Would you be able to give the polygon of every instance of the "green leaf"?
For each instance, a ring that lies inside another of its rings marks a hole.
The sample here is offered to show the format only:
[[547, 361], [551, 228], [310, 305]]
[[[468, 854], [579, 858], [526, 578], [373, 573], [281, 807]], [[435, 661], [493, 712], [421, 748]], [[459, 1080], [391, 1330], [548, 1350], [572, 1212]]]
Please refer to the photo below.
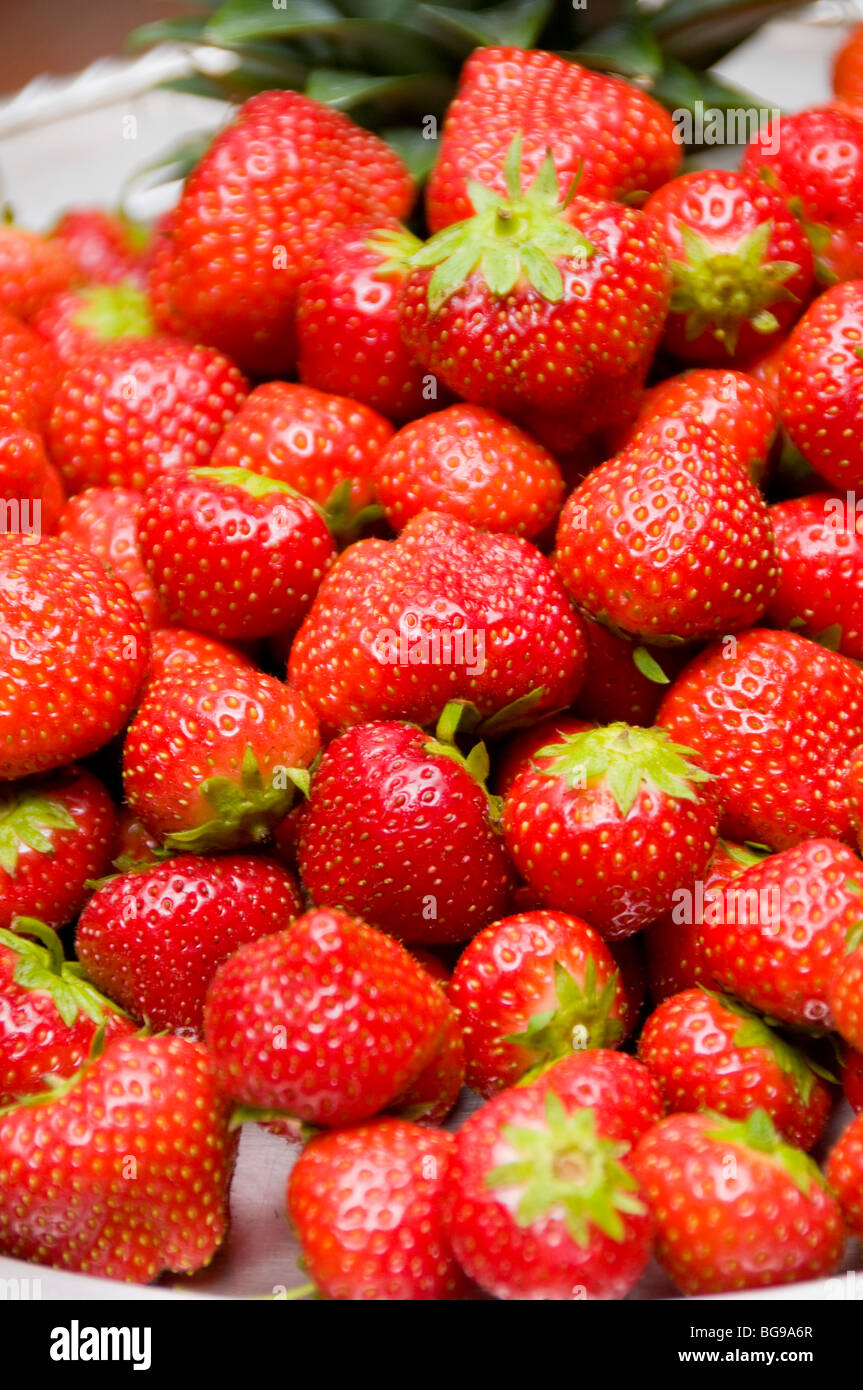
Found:
[[665, 674], [660, 665], [646, 648], [638, 645], [633, 651], [633, 662], [641, 674], [654, 683], [666, 685], [670, 683], [669, 677]]
[[0, 867], [11, 876], [15, 874], [20, 854], [24, 847], [51, 857], [54, 852], [53, 836], [45, 832], [55, 829], [75, 829], [75, 822], [62, 802], [54, 798], [41, 796], [12, 788], [5, 792], [0, 800]]
[[521, 258], [516, 247], [508, 244], [489, 245], [482, 255], [480, 264], [483, 277], [489, 289], [495, 294], [502, 296], [508, 295], [517, 283], [521, 269]]
[[375, 19], [344, 17], [338, 9], [322, 0], [291, 0], [283, 11], [258, 0], [229, 0], [212, 17], [204, 28], [203, 41], [229, 48], [244, 41], [275, 38], [304, 41], [325, 66], [339, 66], [362, 67], [386, 75], [406, 75], [416, 72], [446, 72], [446, 63], [424, 36], [408, 26]]
[[186, 178], [206, 152], [213, 140], [213, 132], [206, 132], [188, 138], [163, 152], [152, 161], [138, 168], [127, 180], [123, 188], [123, 201], [127, 200], [130, 193], [152, 186]]
[[[334, 108], [354, 114], [365, 114], [377, 124], [383, 119], [420, 110], [435, 111], [446, 104], [452, 95], [453, 81], [446, 75], [420, 73], [392, 76], [382, 76], [361, 72], [322, 67], [312, 70], [304, 89], [308, 96]], [[432, 158], [435, 152], [434, 141], [423, 141], [423, 145], [432, 145]]]
[[663, 70], [663, 57], [661, 47], [645, 21], [635, 17], [618, 21], [596, 32], [564, 56], [590, 67], [613, 71], [628, 77], [655, 79]]
[[443, 42], [460, 57], [465, 57], [477, 46], [509, 46], [521, 48], [532, 48], [553, 11], [553, 0], [509, 0], [509, 2], [489, 7], [470, 13], [454, 7], [431, 4], [421, 4], [416, 7], [415, 20], [418, 27], [430, 36]]

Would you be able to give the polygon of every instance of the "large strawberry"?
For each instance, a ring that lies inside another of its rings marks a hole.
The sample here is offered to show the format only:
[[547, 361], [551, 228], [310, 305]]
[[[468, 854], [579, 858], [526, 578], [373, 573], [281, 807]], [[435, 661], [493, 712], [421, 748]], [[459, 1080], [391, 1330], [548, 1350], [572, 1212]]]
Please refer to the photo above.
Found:
[[412, 203], [413, 185], [407, 169], [387, 145], [337, 111], [294, 91], [269, 91], [247, 100], [231, 124], [218, 135], [187, 181], [152, 271], [151, 286], [157, 314], [168, 328], [182, 327], [191, 337], [222, 349], [253, 375], [275, 377], [289, 372], [297, 363], [296, 304], [300, 284], [325, 234], [373, 217], [404, 217]]
[[863, 279], [834, 286], [819, 297], [796, 326], [784, 352], [779, 372], [779, 402], [783, 427], [805, 460], [831, 485], [842, 490], [858, 488], [863, 482], [863, 363], [860, 350], [859, 325], [863, 311]]
[[406, 718], [424, 726], [435, 722], [450, 698], [471, 701], [485, 718], [500, 714], [497, 725], [521, 722], [570, 704], [581, 681], [585, 655], [583, 629], [551, 564], [528, 542], [518, 537], [482, 533], [458, 518], [428, 512], [411, 520], [394, 543], [368, 539], [351, 546], [333, 566], [294, 642], [289, 663], [290, 678], [312, 704], [328, 729], [335, 730], [374, 719]]
[[53, 539], [0, 534], [0, 780], [17, 779], [35, 771], [49, 770], [96, 751], [122, 729], [135, 704], [147, 662], [148, 640], [144, 618], [125, 584], [107, 574], [102, 564], [76, 545]]
[[863, 740], [863, 672], [849, 660], [793, 633], [755, 629], [735, 637], [728, 636], [694, 659], [668, 691], [657, 718], [675, 740], [694, 749], [702, 765], [716, 776], [725, 808], [720, 830], [732, 839], [781, 849], [818, 834], [854, 841], [844, 779], [851, 753]]
[[623, 200], [643, 196], [676, 174], [682, 152], [669, 117], [653, 98], [621, 79], [601, 75], [547, 52], [506, 47], [479, 47], [463, 68], [457, 93], [447, 112], [438, 158], [428, 184], [426, 202], [429, 224], [434, 231], [470, 216], [470, 181], [483, 182], [503, 194], [502, 164], [514, 130], [523, 131], [526, 171], [534, 175], [550, 149], [560, 183], [566, 186], [581, 172], [581, 191], [588, 196]]
[[778, 586], [766, 614], [775, 625], [804, 633], [856, 660], [863, 658], [863, 525], [859, 532], [856, 510], [837, 494], [818, 492], [777, 503], [770, 510], [780, 572]]
[[217, 1093], [208, 1056], [201, 1045], [177, 1037], [118, 1039], [95, 1061], [48, 1093], [0, 1113], [0, 1252], [66, 1270], [146, 1284], [166, 1269], [185, 1274], [209, 1264], [227, 1229], [227, 1194], [234, 1158], [227, 1128], [227, 1104]]

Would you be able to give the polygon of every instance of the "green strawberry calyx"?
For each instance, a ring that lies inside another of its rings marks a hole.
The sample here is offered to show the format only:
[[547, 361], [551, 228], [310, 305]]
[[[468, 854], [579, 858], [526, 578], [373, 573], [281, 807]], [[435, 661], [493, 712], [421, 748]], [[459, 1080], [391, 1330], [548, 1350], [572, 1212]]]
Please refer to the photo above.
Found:
[[486, 795], [490, 815], [495, 822], [499, 820], [502, 812], [502, 800], [488, 792], [487, 781], [490, 770], [490, 760], [484, 742], [477, 742], [467, 754], [463, 753], [455, 740], [466, 724], [468, 728], [472, 722], [469, 704], [462, 701], [450, 701], [444, 708], [438, 720], [434, 736], [424, 740], [423, 751], [430, 755], [445, 757], [459, 766], [474, 780]]
[[673, 283], [670, 312], [686, 315], [685, 332], [688, 341], [709, 330], [733, 355], [741, 325], [746, 322], [759, 334], [775, 333], [781, 326], [769, 306], [783, 300], [797, 302], [784, 283], [800, 270], [794, 261], [766, 261], [767, 250], [772, 233], [772, 222], [768, 219], [740, 240], [733, 251], [716, 252], [710, 242], [681, 221], [680, 229], [686, 261], [671, 260]]
[[549, 1065], [572, 1052], [593, 1048], [614, 1047], [624, 1033], [622, 1021], [610, 1015], [617, 996], [619, 977], [617, 970], [599, 990], [597, 983], [595, 959], [588, 954], [584, 969], [584, 979], [581, 985], [559, 960], [554, 962], [554, 986], [557, 1003], [556, 1007], [539, 1012], [531, 1017], [524, 1032], [505, 1036], [504, 1040], [528, 1050], [537, 1059], [523, 1079], [525, 1083], [535, 1080]]
[[[848, 955], [853, 954], [863, 946], [863, 901], [860, 905], [861, 917], [851, 924], [846, 932], [845, 945], [845, 951]], [[844, 883], [845, 890], [858, 895], [863, 893], [863, 887], [851, 878], [847, 878]]]
[[75, 829], [75, 821], [62, 803], [49, 797], [27, 795], [11, 790], [0, 804], [0, 868], [10, 875], [15, 873], [22, 847], [46, 855], [54, 855], [53, 838], [45, 832], [54, 829]]
[[238, 488], [256, 500], [276, 494], [280, 494], [307, 501], [322, 516], [322, 510], [285, 481], [278, 479], [237, 466], [211, 466], [203, 465], [189, 470], [190, 475], [201, 480]]
[[534, 755], [536, 759], [550, 760], [540, 770], [542, 775], [563, 780], [570, 790], [586, 790], [589, 784], [604, 779], [623, 817], [627, 816], [642, 790], [656, 790], [673, 799], [694, 801], [699, 798], [698, 784], [711, 781], [713, 776], [692, 761], [696, 754], [690, 748], [674, 743], [666, 730], [659, 728], [644, 729], [619, 722], [606, 726], [564, 736], [559, 742], [545, 746]]
[[631, 1146], [625, 1141], [615, 1142], [597, 1134], [595, 1114], [591, 1108], [581, 1108], [568, 1115], [560, 1097], [550, 1088], [545, 1095], [545, 1123], [540, 1129], [512, 1125], [503, 1127], [502, 1136], [517, 1156], [485, 1174], [487, 1188], [521, 1188], [514, 1214], [519, 1227], [528, 1227], [554, 1208], [562, 1213], [567, 1234], [581, 1249], [589, 1246], [592, 1226], [618, 1243], [626, 1237], [624, 1215], [643, 1215], [647, 1209], [639, 1197], [637, 1180], [619, 1161]]
[[75, 326], [86, 331], [101, 342], [122, 338], [140, 338], [155, 334], [156, 326], [151, 314], [147, 295], [132, 283], [121, 283], [117, 285], [104, 285], [86, 286], [75, 292], [82, 305], [73, 313], [72, 320]]
[[221, 775], [205, 779], [199, 786], [200, 797], [216, 813], [205, 822], [190, 829], [166, 835], [163, 842], [169, 849], [198, 853], [209, 850], [233, 848], [242, 844], [260, 843], [269, 838], [273, 828], [291, 809], [298, 791], [305, 797], [309, 795], [310, 773], [307, 768], [278, 768], [267, 784], [263, 777], [252, 745], [247, 745], [242, 760], [239, 779]]
[[766, 1111], [758, 1107], [743, 1120], [736, 1121], [711, 1111], [702, 1112], [710, 1127], [705, 1129], [705, 1135], [716, 1143], [763, 1154], [784, 1170], [804, 1196], [809, 1196], [814, 1185], [826, 1190], [827, 1184], [816, 1163], [802, 1150], [783, 1141]]
[[97, 990], [87, 978], [78, 962], [65, 960], [62, 945], [56, 932], [44, 923], [33, 918], [18, 917], [13, 920], [12, 929], [0, 929], [0, 944], [19, 957], [12, 973], [15, 983], [22, 988], [50, 994], [64, 1025], [71, 1027], [82, 1013], [99, 1027], [104, 1025], [106, 1012], [121, 1014], [121, 1010]]
[[804, 1105], [809, 1104], [817, 1076], [834, 1083], [836, 1078], [807, 1056], [804, 1051], [775, 1031], [767, 1020], [735, 999], [723, 994], [714, 993], [700, 985], [702, 990], [730, 1012], [738, 1016], [742, 1020], [732, 1039], [734, 1047], [763, 1049], [769, 1053], [781, 1071], [791, 1078]]
[[477, 270], [490, 291], [501, 299], [509, 294], [524, 279], [547, 302], [560, 303], [565, 293], [560, 261], [587, 260], [596, 248], [567, 220], [566, 211], [577, 187], [577, 177], [562, 198], [552, 155], [549, 150], [529, 188], [523, 189], [521, 161], [522, 136], [518, 132], [511, 143], [503, 167], [506, 195], [502, 195], [473, 180], [468, 180], [468, 190], [475, 214], [436, 233], [409, 259], [413, 269], [433, 269], [428, 286], [428, 309], [433, 315]]
[[384, 228], [373, 230], [365, 242], [369, 251], [381, 257], [381, 264], [374, 269], [375, 277], [385, 277], [405, 274], [410, 267], [411, 258], [423, 245], [422, 241], [406, 228], [401, 226], [394, 228]]
[[352, 499], [352, 489], [355, 479], [348, 477], [337, 481], [321, 510], [322, 517], [335, 540], [344, 544], [352, 542], [365, 528], [383, 517], [383, 509], [378, 503], [370, 503], [362, 507], [355, 506]]

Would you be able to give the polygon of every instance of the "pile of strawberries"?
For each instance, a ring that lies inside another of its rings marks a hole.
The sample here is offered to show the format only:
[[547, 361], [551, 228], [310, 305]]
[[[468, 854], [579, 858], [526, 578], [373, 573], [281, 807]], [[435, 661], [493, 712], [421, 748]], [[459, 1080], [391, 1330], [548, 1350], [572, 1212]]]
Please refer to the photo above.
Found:
[[636, 1286], [652, 1255], [684, 1294], [727, 1292], [832, 1274], [863, 1227], [863, 405], [863, 39], [842, 53], [837, 100], [761, 132], [735, 171], [682, 173], [672, 117], [638, 88], [542, 52], [481, 48], [467, 61], [420, 210], [408, 170], [379, 138], [305, 96], [277, 90], [247, 100], [187, 180], [177, 206], [148, 239], [113, 214], [76, 210], [47, 235], [0, 227], [0, 1055], [0, 1254], [139, 1283], [204, 1267], [224, 1241], [239, 1126], [260, 1123], [284, 1139], [287, 1207], [315, 1291], [335, 1299], [618, 1298]]

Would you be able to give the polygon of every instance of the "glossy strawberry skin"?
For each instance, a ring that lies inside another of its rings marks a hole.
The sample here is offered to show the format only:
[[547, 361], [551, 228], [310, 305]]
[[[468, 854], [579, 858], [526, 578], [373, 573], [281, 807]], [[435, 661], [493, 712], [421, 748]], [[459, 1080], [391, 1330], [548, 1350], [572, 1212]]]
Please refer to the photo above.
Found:
[[855, 949], [840, 963], [829, 989], [828, 996], [831, 1014], [835, 1020], [837, 1029], [843, 1039], [854, 1049], [863, 1052], [863, 949]]
[[863, 1053], [857, 1052], [851, 1049], [846, 1049], [841, 1074], [842, 1085], [846, 1099], [856, 1113], [863, 1111]]
[[65, 500], [64, 488], [58, 472], [48, 458], [40, 435], [19, 425], [0, 423], [0, 501], [10, 504], [3, 509], [2, 530], [6, 532], [45, 535], [54, 534]]
[[205, 1036], [223, 1092], [242, 1104], [280, 1110], [312, 1124], [339, 1127], [365, 1120], [391, 1104], [420, 1074], [440, 1044], [449, 1008], [439, 987], [396, 941], [338, 910], [322, 909], [303, 914], [289, 929], [245, 946], [219, 968], [209, 990], [205, 1011]]
[[98, 750], [123, 727], [136, 702], [147, 661], [148, 637], [142, 614], [124, 584], [108, 575], [101, 564], [78, 547], [57, 539], [0, 535], [0, 747], [0, 780], [16, 779], [38, 771], [49, 770]]
[[465, 1048], [460, 1019], [453, 1009], [445, 1022], [443, 1035], [436, 1052], [417, 1078], [390, 1107], [393, 1114], [403, 1119], [430, 1126], [440, 1125], [456, 1106], [465, 1083]]
[[793, 444], [813, 468], [832, 486], [842, 491], [863, 485], [863, 447], [860, 442], [863, 423], [863, 363], [857, 353], [860, 317], [863, 312], [863, 281], [855, 280], [834, 286], [818, 298], [797, 325], [783, 354], [779, 375], [779, 400], [782, 422]]
[[603, 1132], [634, 1145], [642, 1135], [663, 1117], [665, 1108], [659, 1087], [647, 1067], [627, 1053], [600, 1047], [574, 1052], [549, 1066], [531, 1085], [544, 1093], [549, 1088], [555, 1091], [568, 1106], [592, 1108], [597, 1113]]
[[717, 777], [725, 808], [719, 831], [734, 841], [765, 844], [778, 851], [814, 836], [828, 835], [854, 843], [844, 777], [851, 752], [863, 739], [863, 674], [848, 660], [792, 633], [755, 629], [711, 646], [692, 661], [665, 696], [656, 720], [680, 743], [693, 749], [702, 765]]
[[[0, 1249], [7, 1255], [73, 1271], [146, 1285], [165, 1270], [188, 1274], [208, 1264], [227, 1230], [227, 1197], [233, 1157], [227, 1130], [227, 1107], [216, 1091], [208, 1057], [200, 1045], [177, 1037], [133, 1038], [117, 1041], [84, 1072], [71, 1090], [32, 1109], [20, 1107], [0, 1117]], [[92, 1136], [88, 1148], [81, 1146], [82, 1132]]]
[[514, 132], [523, 131], [525, 160], [529, 174], [535, 174], [549, 146], [552, 150], [560, 184], [565, 188], [580, 174], [579, 193], [584, 196], [626, 200], [626, 195], [645, 194], [675, 175], [682, 153], [667, 115], [654, 100], [626, 82], [597, 74], [545, 52], [499, 47], [479, 47], [465, 65], [443, 129], [438, 158], [427, 187], [426, 207], [430, 227], [434, 231], [471, 215], [467, 178], [503, 191], [502, 164]]
[[426, 944], [466, 940], [507, 910], [515, 877], [498, 826], [493, 822], [487, 793], [469, 772], [436, 748], [418, 727], [391, 721], [355, 726], [329, 744], [316, 771], [302, 823], [298, 862], [303, 883], [315, 904], [340, 907], [404, 941]]
[[863, 659], [863, 534], [858, 533], [856, 512], [848, 517], [846, 500], [837, 494], [819, 492], [777, 503], [770, 510], [780, 568], [779, 586], [768, 609], [768, 617], [778, 626], [793, 629], [817, 638], [828, 630], [838, 630], [836, 650], [855, 660]]
[[61, 365], [52, 347], [31, 327], [0, 307], [0, 423], [15, 422], [40, 431], [47, 421], [61, 372]]
[[24, 319], [29, 319], [49, 296], [65, 288], [77, 278], [77, 270], [73, 259], [63, 246], [34, 232], [9, 224], [0, 227], [0, 308]]
[[138, 522], [143, 495], [135, 489], [119, 487], [90, 487], [68, 500], [60, 515], [57, 529], [59, 534], [87, 549], [127, 584], [151, 629], [164, 626], [166, 622], [154, 585], [141, 560], [137, 534]]
[[113, 876], [94, 893], [81, 916], [76, 933], [76, 951], [90, 978], [100, 989], [139, 1021], [146, 1021], [154, 1031], [169, 1029], [192, 1037], [200, 1034], [206, 991], [219, 964], [248, 942], [284, 929], [302, 912], [302, 902], [295, 880], [274, 862], [246, 855], [231, 855], [210, 859], [190, 855], [176, 857], [151, 869]]
[[141, 489], [158, 475], [175, 467], [207, 464], [217, 438], [242, 404], [248, 390], [245, 378], [229, 360], [212, 349], [165, 337], [109, 342], [67, 367], [56, 394], [46, 436], [49, 450], [71, 493], [89, 486], [118, 486]]
[[190, 336], [224, 350], [250, 374], [272, 378], [288, 374], [297, 362], [295, 314], [298, 288], [325, 235], [373, 216], [402, 218], [409, 210], [414, 193], [409, 172], [389, 147], [341, 113], [292, 91], [269, 91], [246, 100], [233, 122], [217, 137], [188, 180], [150, 277], [156, 312], [170, 328], [181, 324]]
[[847, 1128], [829, 1154], [826, 1169], [827, 1180], [838, 1197], [849, 1232], [859, 1239], [863, 1238], [863, 1118], [859, 1114]]
[[161, 627], [151, 635], [150, 659], [147, 672], [147, 686], [169, 672], [176, 674], [183, 668], [195, 665], [214, 665], [219, 667], [254, 672], [256, 668], [254, 662], [239, 648], [189, 629], [169, 627]]

